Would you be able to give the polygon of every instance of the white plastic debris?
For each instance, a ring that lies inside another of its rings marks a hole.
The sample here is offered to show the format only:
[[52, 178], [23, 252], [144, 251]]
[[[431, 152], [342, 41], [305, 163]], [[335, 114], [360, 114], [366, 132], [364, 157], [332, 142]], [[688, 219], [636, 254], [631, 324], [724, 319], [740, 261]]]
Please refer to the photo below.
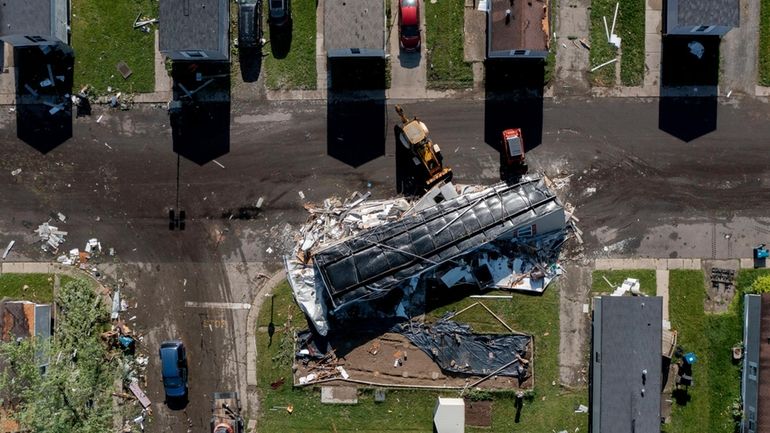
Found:
[[66, 217], [63, 213], [59, 212], [57, 214], [58, 219], [62, 222], [64, 222], [66, 221]]
[[11, 240], [8, 245], [3, 254], [2, 259], [5, 260], [15, 243], [15, 240]]
[[342, 379], [347, 379], [350, 377], [349, 375], [344, 368], [345, 367], [339, 366], [337, 366], [336, 369], [341, 375], [344, 378]]
[[697, 57], [698, 59], [702, 58], [705, 52], [705, 48], [701, 43], [696, 41], [693, 41], [687, 44], [690, 51], [690, 53]]
[[264, 202], [264, 198], [260, 196], [256, 203], [256, 208], [259, 209], [261, 208]]
[[11, 175], [14, 176], [15, 176], [19, 175], [22, 171], [22, 169], [20, 168], [18, 168], [12, 171], [11, 170]]
[[303, 191], [298, 191], [298, 194], [301, 200], [304, 200], [305, 199], [305, 195]]

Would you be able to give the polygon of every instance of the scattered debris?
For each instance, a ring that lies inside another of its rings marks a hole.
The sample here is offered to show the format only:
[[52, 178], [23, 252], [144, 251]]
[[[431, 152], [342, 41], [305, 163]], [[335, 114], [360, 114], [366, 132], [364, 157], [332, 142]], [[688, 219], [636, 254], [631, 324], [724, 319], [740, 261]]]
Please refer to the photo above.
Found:
[[60, 212], [59, 213], [58, 211], [57, 216], [59, 220], [59, 221], [64, 222], [66, 221], [66, 216]]
[[693, 41], [687, 44], [690, 51], [690, 53], [697, 57], [698, 59], [702, 59], [703, 56], [705, 52], [705, 48], [702, 43], [695, 41]]
[[590, 69], [590, 72], [593, 72], [605, 66], [609, 65], [618, 61], [618, 58], [614, 58], [614, 59], [608, 61], [594, 67]]
[[588, 411], [588, 407], [582, 404], [581, 403], [578, 407], [577, 409], [576, 407], [575, 413], [587, 413]]
[[58, 230], [59, 227], [51, 226], [46, 222], [39, 226], [36, 232], [40, 238], [44, 243], [41, 248], [47, 251], [50, 246], [51, 252], [55, 254], [58, 250], [59, 245], [64, 242], [67, 232]]
[[3, 254], [2, 259], [5, 260], [15, 243], [15, 240], [11, 240], [8, 245]]
[[133, 72], [129, 66], [125, 63], [126, 62], [122, 60], [116, 64], [116, 68], [121, 75], [124, 79], [128, 79], [132, 74]]
[[633, 295], [643, 295], [640, 289], [640, 284], [638, 279], [630, 278], [626, 278], [622, 284], [615, 289], [611, 296], [623, 296], [627, 293], [631, 293]]
[[211, 161], [213, 162], [220, 167], [220, 168], [225, 169], [225, 166], [218, 162], [219, 161], [213, 160]]
[[133, 394], [137, 397], [143, 407], [146, 409], [151, 405], [151, 401], [149, 399], [142, 390], [141, 390], [136, 382], [132, 382], [129, 386], [129, 388]]
[[19, 175], [22, 171], [22, 169], [20, 168], [18, 168], [12, 171], [11, 170], [11, 175], [14, 176], [15, 176]]

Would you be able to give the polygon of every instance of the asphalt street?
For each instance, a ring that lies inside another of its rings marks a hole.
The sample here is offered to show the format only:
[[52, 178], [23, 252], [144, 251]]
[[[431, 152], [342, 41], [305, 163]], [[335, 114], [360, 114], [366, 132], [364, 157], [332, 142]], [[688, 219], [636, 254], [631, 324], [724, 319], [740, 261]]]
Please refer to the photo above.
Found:
[[[248, 310], [235, 306], [252, 301], [262, 277], [279, 269], [293, 230], [307, 218], [302, 203], [369, 190], [375, 198], [396, 194], [395, 144], [392, 127], [399, 121], [391, 105], [384, 110], [385, 120], [374, 122], [371, 142], [361, 133], [344, 137], [327, 134], [327, 103], [307, 101], [274, 103], [258, 102], [232, 106], [230, 152], [203, 166], [180, 159], [173, 152], [167, 112], [147, 105], [123, 112], [95, 106], [93, 116], [75, 119], [73, 137], [45, 155], [16, 138], [15, 114], [3, 109], [0, 118], [0, 245], [17, 240], [10, 260], [51, 260], [52, 256], [40, 251], [32, 230], [55, 213], [62, 212], [68, 218], [58, 226], [69, 233], [66, 249], [84, 246], [87, 239], [97, 236], [105, 248], [115, 247], [116, 257], [103, 267], [106, 274], [127, 280], [136, 329], [145, 334], [143, 346], [150, 356], [148, 395], [157, 404], [150, 432], [207, 431], [213, 391], [246, 390], [245, 327]], [[575, 206], [586, 243], [581, 257], [621, 256], [680, 257], [750, 257], [752, 245], [770, 238], [770, 151], [770, 111], [767, 103], [732, 98], [716, 105], [716, 129], [687, 143], [659, 129], [659, 100], [617, 99], [546, 99], [543, 105], [542, 143], [527, 143], [530, 168], [557, 177], [571, 176], [560, 194]], [[407, 112], [418, 115], [430, 128], [433, 139], [442, 146], [446, 164], [454, 169], [456, 183], [490, 183], [500, 180], [497, 151], [483, 141], [490, 114], [482, 100], [448, 100], [403, 104]], [[157, 359], [158, 342], [176, 336], [187, 342], [190, 359], [190, 402], [184, 409], [171, 410], [164, 406]], [[168, 208], [186, 210], [186, 230], [168, 230]], [[328, 155], [344, 158], [346, 152], [364, 154], [351, 165]], [[232, 303], [224, 309], [203, 302]], [[335, 126], [336, 133], [345, 135], [345, 127]]]

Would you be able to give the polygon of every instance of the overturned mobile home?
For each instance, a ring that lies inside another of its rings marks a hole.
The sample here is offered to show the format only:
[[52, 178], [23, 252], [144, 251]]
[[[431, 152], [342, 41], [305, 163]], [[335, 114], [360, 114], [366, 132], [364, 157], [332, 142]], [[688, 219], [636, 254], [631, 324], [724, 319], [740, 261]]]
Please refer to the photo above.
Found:
[[286, 258], [286, 265], [295, 297], [319, 334], [326, 335], [333, 323], [344, 322], [350, 319], [396, 318], [407, 319], [424, 312], [427, 290], [445, 290], [461, 284], [542, 292], [553, 277], [560, 272], [555, 264], [559, 246], [564, 242], [565, 216], [562, 206], [540, 177], [529, 177], [516, 184], [499, 184], [485, 188], [465, 188], [458, 196], [417, 211], [408, 210], [393, 217], [393, 206], [387, 207], [389, 216], [378, 225], [321, 247], [314, 255], [303, 255], [302, 241], [295, 252], [302, 260], [292, 256]]

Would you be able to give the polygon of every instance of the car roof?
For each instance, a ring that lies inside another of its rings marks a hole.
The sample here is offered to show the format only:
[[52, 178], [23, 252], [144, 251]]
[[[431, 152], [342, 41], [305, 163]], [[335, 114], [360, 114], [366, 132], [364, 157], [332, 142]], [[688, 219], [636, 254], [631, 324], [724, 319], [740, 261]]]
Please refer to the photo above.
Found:
[[178, 376], [178, 368], [177, 364], [178, 358], [177, 351], [177, 347], [162, 347], [160, 351], [162, 374], [165, 377], [174, 377]]
[[401, 19], [403, 25], [419, 25], [419, 19], [416, 6], [412, 6], [404, 5], [401, 9]]

